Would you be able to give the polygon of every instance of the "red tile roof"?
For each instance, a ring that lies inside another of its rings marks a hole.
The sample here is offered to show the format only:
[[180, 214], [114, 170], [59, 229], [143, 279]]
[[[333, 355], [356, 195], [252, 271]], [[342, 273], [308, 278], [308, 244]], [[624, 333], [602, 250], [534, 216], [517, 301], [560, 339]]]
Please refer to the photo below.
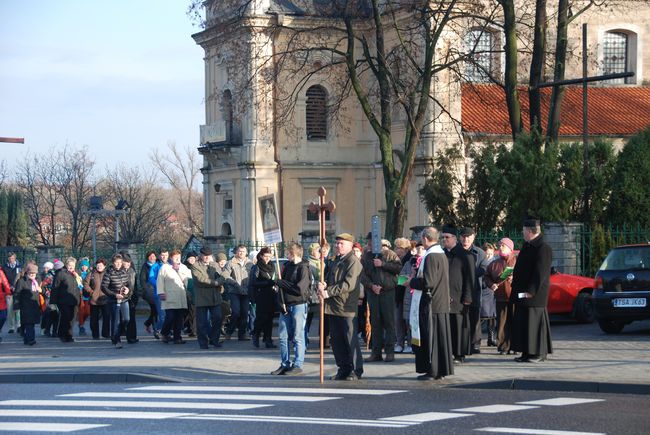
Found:
[[[602, 87], [593, 85], [588, 88], [588, 127], [590, 135], [625, 136], [631, 135], [650, 125], [650, 87]], [[462, 84], [462, 124], [464, 132], [497, 135], [511, 135], [504, 92], [501, 87], [492, 84]], [[567, 86], [562, 105], [560, 136], [582, 135], [582, 86]], [[527, 87], [520, 87], [519, 91], [522, 113], [522, 119], [526, 129], [529, 129], [528, 117], [529, 109]], [[542, 128], [546, 129], [551, 88], [543, 88], [542, 93]]]

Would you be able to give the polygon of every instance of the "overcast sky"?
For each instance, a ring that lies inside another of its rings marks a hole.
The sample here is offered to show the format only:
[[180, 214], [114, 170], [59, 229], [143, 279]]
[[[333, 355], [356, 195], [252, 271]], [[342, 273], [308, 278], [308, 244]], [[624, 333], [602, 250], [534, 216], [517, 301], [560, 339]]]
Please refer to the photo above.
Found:
[[199, 139], [199, 125], [204, 123], [204, 81], [203, 51], [190, 36], [200, 30], [192, 24], [186, 12], [190, 0], [0, 0], [0, 137], [25, 137], [25, 145], [0, 143], [0, 160], [5, 159], [11, 169], [18, 159], [28, 158], [28, 152], [42, 154], [53, 153], [67, 144], [77, 147], [87, 145], [100, 170], [124, 161], [133, 166], [147, 163], [150, 151], [157, 147], [165, 147], [168, 141], [174, 141], [179, 145], [197, 148]]

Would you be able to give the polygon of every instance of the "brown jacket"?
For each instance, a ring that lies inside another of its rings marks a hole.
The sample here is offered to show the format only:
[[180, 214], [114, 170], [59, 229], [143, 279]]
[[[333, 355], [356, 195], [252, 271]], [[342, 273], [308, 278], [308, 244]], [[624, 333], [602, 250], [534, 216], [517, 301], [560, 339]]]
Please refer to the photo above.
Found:
[[106, 303], [107, 299], [106, 295], [102, 292], [101, 287], [102, 280], [106, 269], [102, 273], [95, 270], [91, 273], [87, 274], [83, 282], [83, 290], [84, 294], [90, 297], [90, 301], [91, 305], [103, 305]]
[[489, 264], [484, 276], [484, 280], [486, 287], [490, 287], [494, 284], [499, 285], [495, 293], [495, 298], [497, 302], [508, 302], [511, 292], [511, 279], [502, 280], [500, 276], [506, 266], [514, 268], [516, 261], [516, 256], [512, 252], [507, 259], [500, 257]]
[[373, 284], [381, 286], [381, 293], [385, 293], [394, 290], [397, 285], [397, 275], [401, 272], [402, 264], [397, 254], [388, 248], [382, 247], [381, 253], [378, 258], [382, 261], [382, 266], [375, 268], [374, 261], [375, 255], [370, 251], [365, 251], [361, 259], [361, 263], [363, 267], [363, 271], [360, 277], [361, 282], [365, 289], [370, 290]]

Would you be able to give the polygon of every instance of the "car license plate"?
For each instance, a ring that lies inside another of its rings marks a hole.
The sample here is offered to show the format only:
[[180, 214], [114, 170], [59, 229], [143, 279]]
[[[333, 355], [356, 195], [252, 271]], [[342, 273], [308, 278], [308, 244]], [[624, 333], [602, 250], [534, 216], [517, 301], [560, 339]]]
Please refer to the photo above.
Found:
[[647, 304], [646, 298], [617, 298], [612, 300], [613, 306], [616, 307], [646, 307], [646, 302]]

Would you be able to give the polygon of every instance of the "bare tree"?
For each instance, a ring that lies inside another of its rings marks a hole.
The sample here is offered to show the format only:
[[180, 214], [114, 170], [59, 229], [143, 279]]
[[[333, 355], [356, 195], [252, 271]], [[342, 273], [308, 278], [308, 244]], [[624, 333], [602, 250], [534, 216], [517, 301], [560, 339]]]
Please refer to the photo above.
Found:
[[[100, 183], [100, 190], [108, 201], [116, 204], [120, 200], [126, 200], [130, 205], [129, 212], [120, 217], [120, 240], [126, 240], [139, 243], [150, 244], [157, 233], [166, 233], [169, 217], [172, 211], [171, 205], [166, 201], [162, 191], [156, 183], [155, 171], [151, 168], [132, 168], [121, 165], [109, 171]], [[107, 218], [102, 220], [108, 234], [114, 234], [115, 219]]]
[[60, 164], [60, 154], [54, 154], [46, 158], [36, 155], [29, 159], [23, 159], [18, 164], [15, 175], [17, 184], [20, 189], [25, 201], [25, 208], [32, 228], [36, 233], [33, 237], [44, 245], [56, 245], [58, 221], [61, 212], [59, 205], [61, 198], [61, 192], [58, 186], [57, 169]]
[[179, 149], [175, 142], [168, 142], [166, 150], [162, 152], [156, 149], [150, 154], [150, 160], [155, 168], [161, 175], [181, 204], [188, 234], [203, 234], [203, 226], [204, 206], [203, 197], [199, 190], [200, 184], [199, 176], [202, 164], [200, 155], [190, 147]]
[[7, 163], [5, 159], [0, 160], [0, 189], [2, 189], [8, 177], [8, 170]]
[[[273, 128], [295, 126], [292, 116], [299, 96], [312, 79], [330, 82], [334, 95], [328, 95], [327, 114], [344, 129], [346, 123], [345, 114], [354, 106], [359, 107], [377, 139], [380, 151], [386, 204], [385, 236], [389, 239], [402, 234], [407, 211], [405, 199], [411, 182], [417, 149], [427, 128], [437, 122], [451, 133], [460, 135], [459, 120], [453, 116], [445, 96], [455, 93], [459, 83], [455, 70], [472, 54], [453, 48], [453, 43], [462, 38], [468, 20], [486, 23], [494, 17], [496, 8], [472, 2], [448, 1], [444, 2], [389, 0], [337, 0], [329, 2], [313, 2], [301, 19], [265, 21], [263, 26], [257, 25], [256, 18], [247, 12], [250, 1], [205, 1], [207, 8], [219, 9], [207, 15], [216, 19], [206, 25], [211, 31], [222, 33], [242, 57], [242, 70], [228, 76], [242, 77], [243, 82], [238, 85], [244, 96], [252, 89], [259, 89], [260, 78], [271, 86], [276, 107]], [[273, 44], [273, 52], [270, 56], [266, 50], [269, 44]], [[243, 32], [250, 32], [247, 38], [239, 38]], [[261, 97], [263, 105], [271, 99]], [[251, 40], [256, 43], [239, 47]]]
[[86, 146], [80, 149], [70, 148], [66, 146], [61, 154], [61, 164], [57, 166], [56, 177], [57, 185], [69, 222], [69, 244], [72, 251], [76, 252], [88, 246], [90, 241], [90, 215], [85, 213], [90, 198], [93, 194], [95, 180], [93, 174], [95, 163], [90, 157]]

